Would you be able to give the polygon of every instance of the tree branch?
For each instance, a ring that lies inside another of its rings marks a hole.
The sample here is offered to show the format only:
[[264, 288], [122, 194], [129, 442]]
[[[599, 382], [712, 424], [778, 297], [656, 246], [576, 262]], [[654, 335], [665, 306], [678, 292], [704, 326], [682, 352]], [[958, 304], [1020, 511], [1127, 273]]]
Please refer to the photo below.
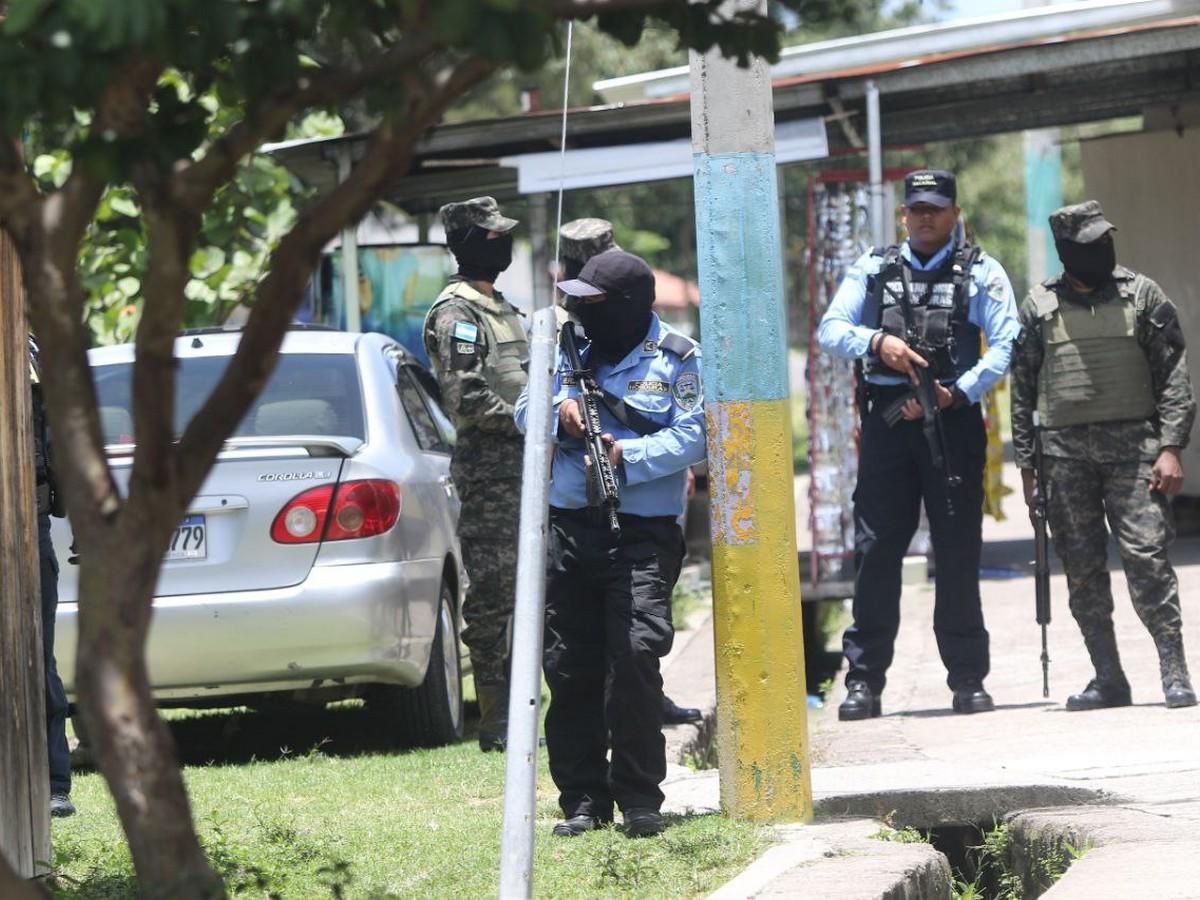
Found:
[[408, 170], [416, 142], [456, 99], [495, 70], [493, 64], [474, 57], [443, 73], [434, 92], [396, 116], [403, 124], [386, 123], [376, 129], [366, 154], [347, 180], [310, 207], [298, 224], [283, 239], [272, 256], [270, 271], [258, 289], [255, 302], [237, 351], [210, 396], [189, 424], [180, 442], [178, 457], [180, 495], [188, 499], [199, 489], [224, 441], [248, 411], [274, 369], [279, 348], [323, 247], [343, 228], [365, 216], [382, 186], [392, 177]]
[[174, 346], [184, 315], [186, 286], [190, 277], [190, 257], [201, 227], [201, 217], [173, 202], [168, 175], [149, 163], [135, 167], [133, 179], [149, 234], [149, 252], [143, 286], [142, 313], [136, 333], [132, 393], [134, 431], [137, 439], [125, 508], [138, 510], [129, 527], [143, 529], [142, 512], [152, 510], [154, 517], [172, 521], [178, 519], [188, 498], [179, 496], [175, 488], [176, 449], [174, 427], [176, 396]]
[[[142, 133], [149, 114], [149, 101], [164, 67], [156, 60], [138, 55], [118, 70], [98, 100], [89, 133], [89, 140], [109, 142], [134, 137]], [[96, 174], [95, 168], [77, 154], [73, 162], [70, 176], [60, 190], [46, 198], [43, 219], [48, 240], [47, 248], [62, 268], [75, 263], [83, 236], [93, 219], [107, 182]]]
[[183, 166], [176, 174], [176, 195], [179, 200], [194, 210], [203, 210], [219, 187], [230, 179], [242, 159], [271, 137], [277, 136], [291, 119], [304, 109], [353, 97], [373, 82], [395, 77], [416, 66], [439, 47], [426, 29], [403, 38], [378, 57], [355, 71], [333, 70], [319, 71], [271, 94], [260, 103], [260, 115], [255, 118], [247, 117], [231, 126], [224, 135], [212, 144], [201, 159]]
[[0, 229], [6, 230], [17, 244], [28, 241], [30, 226], [40, 218], [42, 200], [31, 175], [25, 167], [21, 141], [0, 131]]

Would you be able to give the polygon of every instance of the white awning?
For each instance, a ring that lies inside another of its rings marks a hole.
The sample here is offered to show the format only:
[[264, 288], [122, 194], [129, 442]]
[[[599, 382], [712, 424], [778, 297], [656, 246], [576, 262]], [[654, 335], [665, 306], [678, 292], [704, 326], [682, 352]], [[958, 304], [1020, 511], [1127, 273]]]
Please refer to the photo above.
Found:
[[[572, 189], [612, 186], [692, 176], [693, 172], [693, 152], [690, 139], [677, 140], [617, 146], [568, 150], [565, 155], [553, 151], [502, 157], [500, 165], [516, 168], [518, 175], [518, 189], [521, 194], [556, 192], [559, 188]], [[781, 164], [828, 157], [828, 147], [824, 119], [811, 118], [782, 123], [776, 126], [776, 160]]]

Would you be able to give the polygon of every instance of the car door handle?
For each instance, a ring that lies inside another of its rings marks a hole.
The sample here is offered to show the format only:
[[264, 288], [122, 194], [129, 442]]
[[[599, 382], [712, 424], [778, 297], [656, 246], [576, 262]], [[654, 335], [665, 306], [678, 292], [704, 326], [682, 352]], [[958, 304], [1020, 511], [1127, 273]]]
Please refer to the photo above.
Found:
[[448, 498], [452, 498], [454, 496], [455, 488], [452, 477], [449, 475], [443, 475], [439, 477], [438, 482], [445, 492]]

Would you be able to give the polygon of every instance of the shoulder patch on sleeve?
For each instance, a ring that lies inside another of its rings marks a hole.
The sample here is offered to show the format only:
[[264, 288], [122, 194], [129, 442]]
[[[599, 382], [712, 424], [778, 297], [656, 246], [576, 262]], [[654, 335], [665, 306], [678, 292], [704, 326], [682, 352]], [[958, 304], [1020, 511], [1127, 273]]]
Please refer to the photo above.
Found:
[[478, 338], [478, 326], [472, 323], [461, 321], [457, 321], [454, 325], [454, 337], [457, 341], [476, 342]]
[[987, 293], [990, 299], [999, 302], [1006, 300], [1006, 289], [1004, 277], [997, 273], [993, 273], [987, 281]]
[[679, 406], [686, 411], [692, 410], [699, 403], [700, 391], [700, 375], [695, 372], [684, 372], [677, 377], [672, 387], [672, 393]]
[[683, 360], [690, 358], [696, 351], [698, 345], [690, 339], [680, 334], [672, 332], [665, 335], [658, 343], [659, 348], [668, 351]]

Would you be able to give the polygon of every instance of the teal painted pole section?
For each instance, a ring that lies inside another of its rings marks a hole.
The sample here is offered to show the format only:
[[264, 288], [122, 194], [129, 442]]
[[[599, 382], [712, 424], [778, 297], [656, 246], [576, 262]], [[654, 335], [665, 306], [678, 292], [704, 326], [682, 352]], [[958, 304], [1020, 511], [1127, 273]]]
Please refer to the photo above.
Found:
[[1048, 222], [1049, 214], [1063, 205], [1061, 149], [1057, 130], [1044, 130], [1025, 133], [1024, 150], [1027, 228], [1029, 237], [1027, 243], [1029, 280], [1031, 284], [1039, 282], [1059, 271], [1057, 254]]
[[739, 152], [715, 154], [698, 153], [693, 156], [700, 286], [705, 392], [714, 400], [779, 400], [790, 396], [786, 356], [778, 351], [786, 345], [787, 332], [782, 272], [776, 161], [772, 152]]

